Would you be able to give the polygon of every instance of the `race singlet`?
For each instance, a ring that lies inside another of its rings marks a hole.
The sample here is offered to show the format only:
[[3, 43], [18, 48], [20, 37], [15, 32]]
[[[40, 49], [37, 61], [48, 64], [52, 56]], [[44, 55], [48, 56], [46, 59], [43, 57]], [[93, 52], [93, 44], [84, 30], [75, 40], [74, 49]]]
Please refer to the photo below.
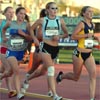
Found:
[[19, 35], [18, 34], [17, 30], [12, 31], [14, 32], [11, 31], [10, 33], [10, 37], [7, 43], [8, 49], [15, 51], [21, 51], [26, 49], [28, 45], [28, 42], [24, 39], [25, 38]]

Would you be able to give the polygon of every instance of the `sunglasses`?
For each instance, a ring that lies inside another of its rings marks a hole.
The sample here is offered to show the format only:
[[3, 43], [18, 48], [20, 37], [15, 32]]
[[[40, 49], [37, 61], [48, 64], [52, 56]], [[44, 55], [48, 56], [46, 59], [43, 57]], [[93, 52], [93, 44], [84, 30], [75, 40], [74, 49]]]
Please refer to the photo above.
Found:
[[56, 8], [51, 7], [53, 8], [50, 9], [54, 10], [58, 10], [57, 6]]

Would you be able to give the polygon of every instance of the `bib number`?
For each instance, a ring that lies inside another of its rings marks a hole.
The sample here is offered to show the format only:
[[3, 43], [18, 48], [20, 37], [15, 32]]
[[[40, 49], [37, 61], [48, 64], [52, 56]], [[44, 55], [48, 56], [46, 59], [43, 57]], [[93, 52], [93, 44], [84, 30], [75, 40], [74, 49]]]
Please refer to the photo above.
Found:
[[85, 42], [85, 47], [88, 48], [93, 48], [93, 40], [86, 39]]
[[50, 36], [57, 35], [59, 34], [58, 30], [46, 30], [46, 36]]
[[11, 46], [13, 50], [21, 50], [23, 48], [24, 40], [25, 39], [12, 39], [11, 42]]
[[19, 36], [14, 36], [10, 37], [10, 38], [7, 43], [8, 49], [15, 51], [20, 51], [25, 50], [28, 44], [28, 42], [24, 40], [25, 39]]
[[10, 37], [10, 33], [5, 33], [6, 38], [9, 39]]
[[19, 46], [23, 45], [24, 39], [12, 39], [11, 42], [11, 46]]

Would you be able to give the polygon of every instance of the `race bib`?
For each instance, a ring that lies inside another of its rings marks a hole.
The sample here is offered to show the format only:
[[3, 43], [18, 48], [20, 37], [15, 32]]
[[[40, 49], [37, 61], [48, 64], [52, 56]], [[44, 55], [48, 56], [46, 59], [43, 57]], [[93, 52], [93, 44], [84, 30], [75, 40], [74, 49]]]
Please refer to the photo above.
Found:
[[58, 30], [46, 30], [46, 36], [50, 36], [59, 35], [59, 34]]
[[26, 49], [28, 44], [28, 42], [24, 40], [25, 39], [18, 36], [14, 36], [16, 37], [11, 37], [8, 42], [7, 44], [8, 48], [9, 49], [15, 51], [21, 51]]
[[85, 47], [88, 48], [93, 48], [93, 40], [86, 39], [85, 42]]
[[6, 38], [10, 39], [8, 38], [10, 38], [10, 33], [5, 33]]
[[11, 45], [14, 46], [19, 46], [23, 45], [24, 41], [24, 39], [12, 39], [11, 41]]

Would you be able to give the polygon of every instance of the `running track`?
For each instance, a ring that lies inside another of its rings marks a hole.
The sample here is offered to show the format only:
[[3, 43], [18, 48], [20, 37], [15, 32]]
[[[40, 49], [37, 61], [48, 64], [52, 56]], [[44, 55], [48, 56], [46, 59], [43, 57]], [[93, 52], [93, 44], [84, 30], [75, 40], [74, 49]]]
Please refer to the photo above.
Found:
[[[65, 98], [67, 98], [75, 100], [89, 100], [89, 96], [88, 85], [89, 81], [88, 77], [88, 73], [86, 72], [85, 68], [83, 68], [81, 76], [78, 82], [70, 81], [72, 80], [64, 80], [60, 83], [62, 84], [57, 84], [57, 90], [58, 94], [59, 94]], [[38, 78], [34, 79], [31, 81], [30, 82], [30, 86], [28, 90], [28, 92], [42, 94], [46, 95], [47, 93], [47, 84], [46, 75], [42, 76]], [[67, 72], [72, 71], [72, 64], [58, 64], [54, 67], [56, 67], [56, 76], [57, 74], [61, 69], [63, 72]], [[97, 65], [97, 77], [96, 92], [96, 100], [100, 100], [100, 65]], [[24, 64], [20, 65], [20, 70], [21, 68], [20, 72], [21, 78], [20, 76], [21, 80], [21, 84], [23, 82], [25, 73], [25, 68], [27, 65], [28, 64]], [[0, 93], [0, 100], [17, 100], [16, 97], [10, 99], [8, 98], [6, 93]], [[42, 99], [38, 99], [29, 97], [25, 97], [23, 100], [44, 100]], [[3, 83], [1, 87], [2, 88], [6, 88], [5, 82], [3, 79]]]

